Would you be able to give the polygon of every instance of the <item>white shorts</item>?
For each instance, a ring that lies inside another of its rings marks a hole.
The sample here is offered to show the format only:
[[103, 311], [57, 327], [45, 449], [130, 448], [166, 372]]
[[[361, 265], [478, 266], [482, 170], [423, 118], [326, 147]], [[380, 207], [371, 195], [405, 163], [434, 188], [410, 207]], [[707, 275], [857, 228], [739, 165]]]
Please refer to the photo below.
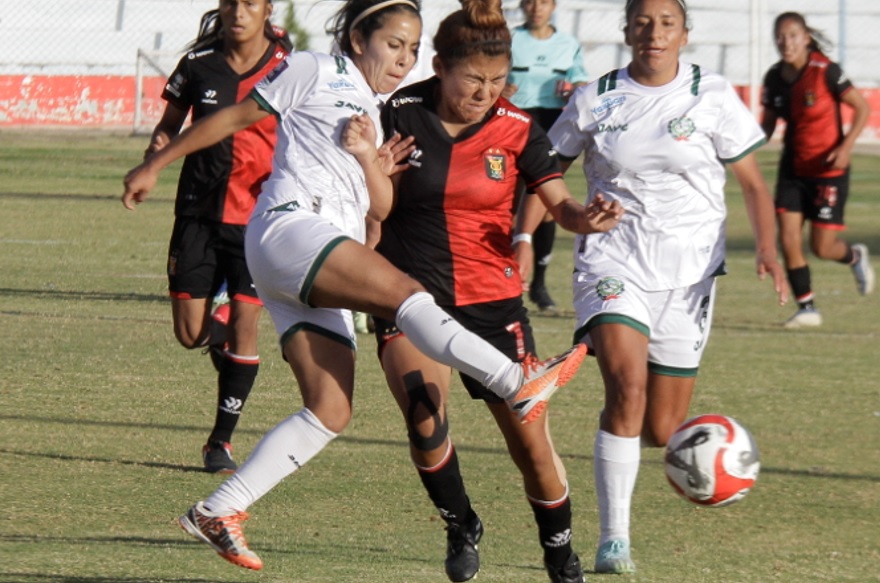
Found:
[[695, 376], [710, 334], [715, 298], [715, 278], [712, 277], [685, 288], [652, 292], [643, 290], [631, 281], [620, 277], [601, 277], [575, 272], [573, 279], [574, 306], [577, 317], [576, 341], [583, 341], [592, 349], [588, 331], [598, 323], [619, 322], [630, 326], [648, 336], [648, 364], [652, 371], [673, 376]]
[[351, 239], [328, 220], [314, 213], [298, 210], [277, 210], [254, 214], [248, 224], [245, 236], [245, 257], [259, 297], [270, 314], [280, 338], [282, 347], [289, 336], [302, 329], [318, 332], [349, 346], [354, 350], [356, 343], [352, 315], [348, 309], [315, 308], [309, 305], [308, 298], [314, 279], [328, 254], [340, 243]]

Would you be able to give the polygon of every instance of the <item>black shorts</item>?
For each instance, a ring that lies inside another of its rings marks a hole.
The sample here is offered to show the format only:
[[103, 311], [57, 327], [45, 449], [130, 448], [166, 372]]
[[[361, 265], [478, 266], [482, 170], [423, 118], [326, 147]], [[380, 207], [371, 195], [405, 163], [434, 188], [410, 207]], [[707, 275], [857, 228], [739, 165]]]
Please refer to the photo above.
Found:
[[187, 217], [179, 217], [175, 221], [170, 242], [167, 269], [170, 293], [174, 297], [182, 299], [195, 299], [213, 297], [220, 288], [223, 282], [227, 281], [227, 292], [230, 298], [259, 303], [256, 291], [245, 261], [244, 250], [244, 226], [202, 221]]
[[[521, 361], [526, 355], [535, 353], [534, 337], [525, 307], [520, 297], [460, 307], [440, 306], [468, 330], [476, 334], [498, 349], [512, 360]], [[460, 378], [472, 398], [500, 404], [503, 400], [470, 376], [460, 373]], [[402, 334], [394, 323], [378, 318], [374, 318], [375, 330], [380, 358], [385, 345], [396, 337]]]
[[832, 227], [844, 227], [844, 207], [848, 197], [849, 171], [844, 174], [836, 177], [824, 178], [804, 178], [788, 176], [781, 172], [776, 186], [775, 205], [778, 213], [787, 212], [797, 212], [803, 214], [804, 218], [816, 224], [826, 225]]

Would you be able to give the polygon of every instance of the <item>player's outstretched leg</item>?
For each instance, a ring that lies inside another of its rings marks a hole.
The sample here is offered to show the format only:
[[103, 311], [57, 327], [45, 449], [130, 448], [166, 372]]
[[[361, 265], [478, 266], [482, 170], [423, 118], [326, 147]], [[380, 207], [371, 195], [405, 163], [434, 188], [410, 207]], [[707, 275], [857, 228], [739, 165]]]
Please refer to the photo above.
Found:
[[577, 344], [560, 355], [543, 361], [538, 361], [532, 355], [522, 362], [524, 379], [521, 389], [513, 396], [508, 399], [508, 406], [515, 412], [522, 423], [528, 423], [538, 418], [546, 407], [548, 401], [555, 391], [566, 384], [576, 373], [587, 352], [586, 346], [582, 344]]
[[226, 560], [238, 566], [253, 570], [260, 570], [263, 566], [262, 560], [248, 548], [247, 543], [241, 529], [241, 522], [248, 519], [248, 514], [243, 512], [229, 515], [221, 515], [213, 513], [206, 509], [203, 502], [198, 502], [179, 518], [178, 523], [185, 531], [214, 548], [218, 554]]

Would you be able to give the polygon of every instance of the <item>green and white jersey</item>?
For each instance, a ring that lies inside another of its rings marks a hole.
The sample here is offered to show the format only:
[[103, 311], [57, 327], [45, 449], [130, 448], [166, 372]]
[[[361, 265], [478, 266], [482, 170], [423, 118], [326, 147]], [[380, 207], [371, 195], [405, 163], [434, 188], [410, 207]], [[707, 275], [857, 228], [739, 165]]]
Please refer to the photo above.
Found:
[[292, 54], [270, 74], [256, 85], [251, 95], [265, 109], [277, 116], [277, 143], [274, 154], [272, 174], [264, 183], [252, 216], [274, 209], [311, 211], [328, 219], [345, 234], [362, 243], [365, 238], [364, 216], [371, 205], [363, 171], [356, 159], [341, 147], [341, 134], [351, 115], [367, 113], [377, 129], [377, 147], [381, 145], [381, 123], [379, 117], [378, 100], [359, 70], [349, 58], [304, 51]]
[[619, 225], [608, 233], [577, 236], [575, 251], [575, 269], [581, 272], [625, 276], [648, 291], [667, 290], [689, 286], [723, 270], [726, 209], [724, 197], [725, 163], [741, 159], [764, 143], [763, 131], [725, 78], [682, 61], [675, 80], [661, 87], [642, 86], [631, 79], [626, 69], [615, 70], [578, 89], [548, 135], [561, 158], [572, 160], [582, 153], [590, 200], [598, 193], [621, 202], [626, 211]]

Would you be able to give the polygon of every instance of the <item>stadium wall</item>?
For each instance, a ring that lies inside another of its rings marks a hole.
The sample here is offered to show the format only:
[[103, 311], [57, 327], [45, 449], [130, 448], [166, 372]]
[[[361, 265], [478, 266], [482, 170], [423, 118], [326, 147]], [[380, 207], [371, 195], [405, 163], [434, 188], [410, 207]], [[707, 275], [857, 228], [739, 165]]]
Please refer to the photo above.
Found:
[[[0, 128], [44, 127], [67, 128], [80, 127], [98, 129], [127, 130], [134, 127], [136, 115], [135, 108], [137, 85], [135, 77], [114, 75], [92, 76], [70, 75], [0, 75]], [[157, 123], [164, 109], [164, 101], [159, 97], [164, 86], [165, 77], [143, 77], [141, 111], [142, 125], [152, 127]], [[880, 89], [859, 89], [872, 106], [872, 113], [862, 137], [863, 141], [880, 141]], [[749, 103], [750, 90], [748, 86], [738, 86], [737, 90], [745, 102]], [[848, 124], [850, 117], [848, 108], [844, 108], [844, 122]]]

